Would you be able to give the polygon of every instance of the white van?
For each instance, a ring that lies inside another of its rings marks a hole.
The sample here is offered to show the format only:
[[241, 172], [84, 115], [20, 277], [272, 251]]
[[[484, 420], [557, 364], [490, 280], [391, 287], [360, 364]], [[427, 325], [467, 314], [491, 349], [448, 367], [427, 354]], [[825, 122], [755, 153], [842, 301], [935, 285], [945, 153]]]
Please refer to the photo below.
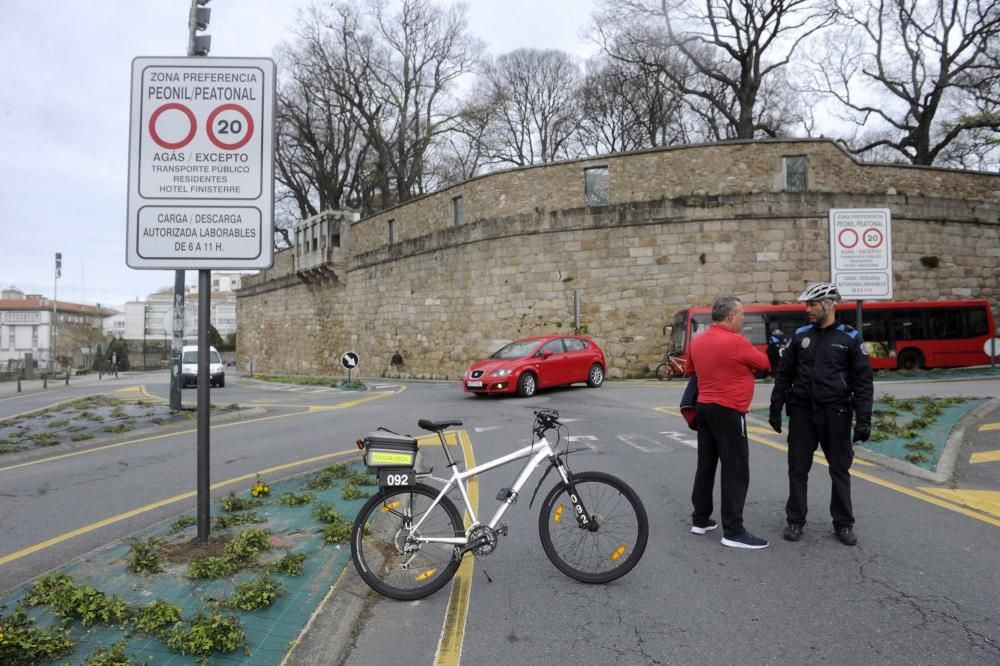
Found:
[[[198, 347], [194, 345], [185, 345], [182, 349], [182, 366], [181, 383], [182, 389], [190, 385], [197, 385], [198, 375]], [[210, 386], [225, 387], [225, 376], [224, 365], [217, 350], [214, 346], [209, 349], [209, 364]]]

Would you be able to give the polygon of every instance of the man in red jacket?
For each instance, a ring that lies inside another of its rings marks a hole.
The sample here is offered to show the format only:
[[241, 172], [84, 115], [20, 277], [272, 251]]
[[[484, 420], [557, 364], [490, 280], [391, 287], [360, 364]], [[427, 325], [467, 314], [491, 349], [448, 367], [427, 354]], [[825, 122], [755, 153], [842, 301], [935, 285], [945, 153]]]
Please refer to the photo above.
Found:
[[713, 492], [716, 468], [721, 460], [721, 516], [723, 528], [722, 544], [729, 547], [752, 549], [767, 548], [768, 541], [755, 537], [744, 529], [742, 514], [749, 482], [749, 455], [745, 416], [749, 408], [754, 392], [754, 373], [767, 370], [770, 366], [767, 356], [755, 348], [742, 334], [744, 309], [740, 299], [725, 295], [716, 300], [712, 308], [713, 326], [692, 341], [689, 354], [690, 364], [698, 380], [697, 414], [698, 430], [698, 459], [692, 494], [693, 511], [691, 532], [703, 534], [716, 528], [718, 524], [710, 518], [713, 510]]

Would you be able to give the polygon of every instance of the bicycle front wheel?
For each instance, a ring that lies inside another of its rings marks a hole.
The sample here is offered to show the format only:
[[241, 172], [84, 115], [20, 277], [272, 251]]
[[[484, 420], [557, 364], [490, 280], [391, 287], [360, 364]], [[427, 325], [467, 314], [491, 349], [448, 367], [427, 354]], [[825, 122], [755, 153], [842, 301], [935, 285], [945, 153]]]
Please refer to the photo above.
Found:
[[373, 589], [383, 595], [398, 600], [412, 600], [426, 597], [443, 587], [455, 574], [461, 562], [456, 545], [408, 540], [411, 526], [424, 519], [417, 536], [430, 537], [462, 537], [465, 533], [462, 517], [450, 499], [445, 496], [431, 509], [438, 492], [429, 486], [418, 484], [411, 487], [384, 489], [367, 501], [355, 519], [352, 529], [351, 545], [352, 559], [363, 580]]
[[636, 493], [619, 478], [600, 472], [584, 472], [572, 475], [573, 484], [578, 498], [588, 515], [588, 523], [582, 526], [576, 517], [569, 486], [560, 482], [549, 492], [542, 505], [539, 520], [539, 532], [543, 548], [550, 561], [563, 573], [583, 583], [606, 583], [625, 575], [638, 563], [646, 547], [648, 536], [648, 520], [643, 504]]
[[658, 380], [667, 380], [671, 379], [672, 374], [669, 367], [667, 363], [663, 363], [656, 367], [655, 375]]

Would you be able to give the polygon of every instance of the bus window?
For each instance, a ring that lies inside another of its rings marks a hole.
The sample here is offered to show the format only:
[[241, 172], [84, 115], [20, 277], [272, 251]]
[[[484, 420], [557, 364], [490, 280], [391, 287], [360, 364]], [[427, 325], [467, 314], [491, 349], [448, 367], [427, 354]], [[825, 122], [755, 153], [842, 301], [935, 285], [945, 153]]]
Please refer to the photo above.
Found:
[[687, 313], [682, 311], [675, 316], [672, 322], [671, 336], [669, 350], [680, 353], [686, 351], [686, 335]]
[[796, 330], [808, 323], [805, 308], [800, 312], [790, 312], [768, 313], [766, 319], [769, 327], [772, 329], [776, 326], [789, 338], [793, 337]]
[[870, 357], [875, 358], [887, 358], [891, 348], [888, 337], [887, 317], [883, 313], [865, 312], [863, 316], [863, 325], [862, 338]]
[[697, 314], [692, 316], [691, 331], [691, 338], [692, 340], [700, 334], [708, 330], [712, 322], [711, 315], [709, 314]]
[[919, 310], [902, 310], [893, 313], [893, 327], [894, 337], [896, 341], [925, 339], [926, 336], [924, 322], [924, 312]]
[[749, 339], [750, 343], [756, 345], [767, 345], [767, 332], [763, 315], [759, 314], [746, 314], [742, 330], [742, 334]]
[[927, 311], [928, 335], [928, 339], [947, 339], [960, 338], [964, 337], [963, 322], [964, 317], [962, 312], [958, 310], [933, 309]]
[[987, 313], [985, 308], [980, 309], [966, 310], [967, 320], [967, 329], [968, 337], [976, 337], [990, 334], [987, 317]]

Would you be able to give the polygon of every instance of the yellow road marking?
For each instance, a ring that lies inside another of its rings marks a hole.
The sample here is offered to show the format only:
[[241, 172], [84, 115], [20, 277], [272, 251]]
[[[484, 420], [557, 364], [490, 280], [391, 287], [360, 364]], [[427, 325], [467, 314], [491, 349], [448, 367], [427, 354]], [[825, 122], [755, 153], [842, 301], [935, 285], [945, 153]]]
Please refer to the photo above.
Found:
[[986, 423], [981, 425], [978, 429], [980, 431], [995, 431], [1000, 430], [1000, 423]]
[[1000, 450], [975, 452], [970, 455], [970, 463], [977, 463], [996, 462], [1000, 461]]
[[[167, 505], [197, 496], [197, 491], [190, 491], [185, 493], [143, 506], [90, 524], [28, 547], [0, 558], [0, 566], [46, 548], [115, 523]], [[229, 479], [211, 485], [209, 489], [214, 490], [245, 481], [252, 480], [261, 475], [279, 472], [328, 459], [357, 453], [356, 448], [344, 451], [326, 454], [303, 460], [276, 466]]]
[[[462, 646], [471, 590], [474, 557], [464, 558], [456, 574], [450, 595], [444, 623], [435, 658], [435, 666], [456, 666], [460, 663]], [[461, 444], [465, 458], [466, 469], [476, 466], [472, 445], [465, 430], [457, 431], [457, 436]], [[467, 490], [472, 508], [478, 516], [478, 479], [470, 478], [467, 484]], [[469, 525], [470, 517], [467, 512], [465, 518], [467, 528]], [[449, 435], [456, 431], [449, 431]]]
[[1000, 519], [1000, 491], [951, 489], [928, 487], [922, 487], [920, 490], [961, 505], [967, 506]]
[[[851, 477], [863, 479], [873, 483], [927, 502], [1000, 527], [1000, 514], [996, 517], [983, 515], [979, 512], [975, 512], [963, 506], [944, 501], [921, 491], [908, 488], [880, 478], [862, 471], [851, 469]], [[786, 447], [778, 445], [758, 436], [751, 436], [750, 439], [780, 450], [787, 450]], [[828, 465], [824, 459], [817, 457], [817, 463]]]

